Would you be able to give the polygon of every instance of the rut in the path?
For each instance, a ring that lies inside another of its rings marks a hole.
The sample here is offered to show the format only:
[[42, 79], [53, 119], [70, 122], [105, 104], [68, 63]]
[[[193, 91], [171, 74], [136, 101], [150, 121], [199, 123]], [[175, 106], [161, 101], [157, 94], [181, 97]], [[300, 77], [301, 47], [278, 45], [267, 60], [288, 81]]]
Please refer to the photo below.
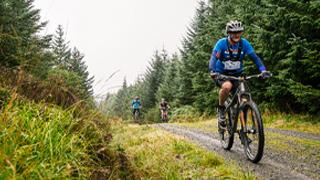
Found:
[[263, 159], [258, 164], [254, 164], [248, 161], [245, 156], [242, 146], [238, 143], [239, 141], [237, 139], [231, 151], [226, 151], [221, 148], [221, 145], [217, 134], [205, 132], [196, 129], [188, 128], [176, 125], [170, 124], [159, 124], [154, 126], [160, 128], [161, 128], [174, 134], [182, 136], [203, 147], [211, 151], [214, 151], [226, 158], [227, 160], [231, 160], [235, 161], [242, 167], [244, 171], [248, 171], [256, 175], [261, 178], [266, 179], [320, 179], [319, 172], [320, 171], [317, 164], [311, 164], [307, 162], [300, 161], [297, 157], [293, 157], [287, 154], [288, 153], [273, 152], [266, 147]]

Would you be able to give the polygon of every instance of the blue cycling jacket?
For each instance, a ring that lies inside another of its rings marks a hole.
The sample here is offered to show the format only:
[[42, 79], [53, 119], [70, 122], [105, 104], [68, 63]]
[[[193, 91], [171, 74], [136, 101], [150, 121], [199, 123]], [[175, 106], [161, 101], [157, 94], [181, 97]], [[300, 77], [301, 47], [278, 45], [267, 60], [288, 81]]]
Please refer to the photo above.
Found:
[[140, 109], [138, 108], [142, 105], [141, 104], [140, 100], [132, 100], [132, 105], [133, 109]]
[[[242, 73], [244, 68], [243, 65], [243, 59], [247, 53], [254, 62], [256, 64], [260, 71], [266, 70], [266, 69], [261, 60], [256, 54], [251, 44], [245, 38], [241, 38], [241, 41], [233, 45], [232, 45], [228, 42], [228, 38], [223, 38], [219, 40], [218, 41], [213, 49], [213, 50], [209, 65], [209, 71], [212, 72], [218, 72], [224, 74], [228, 74], [233, 75]], [[239, 49], [241, 49], [241, 53], [240, 51]]]

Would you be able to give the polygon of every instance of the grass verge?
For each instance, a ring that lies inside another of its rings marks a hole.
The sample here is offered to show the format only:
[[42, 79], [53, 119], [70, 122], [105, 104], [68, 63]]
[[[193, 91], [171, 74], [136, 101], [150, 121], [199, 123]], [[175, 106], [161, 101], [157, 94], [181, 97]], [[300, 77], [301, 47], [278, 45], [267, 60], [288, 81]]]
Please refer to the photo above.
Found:
[[134, 177], [155, 178], [173, 179], [204, 178], [225, 177], [239, 179], [254, 179], [252, 175], [243, 173], [235, 164], [227, 162], [221, 157], [212, 152], [209, 152], [188, 142], [181, 138], [170, 134], [162, 130], [156, 129], [145, 125], [141, 126], [137, 125], [119, 124], [113, 126], [113, 131], [114, 137], [111, 145], [113, 149], [121, 153], [125, 153], [130, 163], [130, 168], [135, 172]]
[[276, 113], [274, 114], [264, 114], [263, 117], [264, 122], [266, 126], [267, 127], [280, 129], [287, 130], [291, 130], [295, 131], [308, 133], [320, 135], [320, 117], [313, 116], [307, 115], [287, 114]]

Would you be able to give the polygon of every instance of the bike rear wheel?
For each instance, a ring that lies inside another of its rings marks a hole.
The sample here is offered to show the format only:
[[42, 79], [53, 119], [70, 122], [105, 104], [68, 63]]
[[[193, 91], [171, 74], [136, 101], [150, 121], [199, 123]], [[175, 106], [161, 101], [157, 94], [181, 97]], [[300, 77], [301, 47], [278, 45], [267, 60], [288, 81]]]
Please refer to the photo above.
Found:
[[233, 115], [231, 111], [230, 109], [226, 114], [227, 114], [226, 121], [226, 129], [220, 130], [218, 130], [223, 132], [219, 132], [220, 134], [220, 141], [222, 145], [222, 147], [226, 150], [230, 150], [232, 147], [234, 142], [234, 138], [233, 125]]
[[[242, 127], [242, 135], [244, 139], [244, 150], [247, 157], [250, 161], [254, 163], [258, 163], [262, 158], [263, 154], [265, 140], [264, 136], [264, 132], [262, 120], [261, 115], [257, 106], [255, 103], [249, 103], [245, 105], [244, 105], [240, 113], [240, 117], [240, 118], [244, 118], [244, 121], [246, 125], [245, 127]], [[243, 114], [242, 116], [241, 114], [242, 112]]]

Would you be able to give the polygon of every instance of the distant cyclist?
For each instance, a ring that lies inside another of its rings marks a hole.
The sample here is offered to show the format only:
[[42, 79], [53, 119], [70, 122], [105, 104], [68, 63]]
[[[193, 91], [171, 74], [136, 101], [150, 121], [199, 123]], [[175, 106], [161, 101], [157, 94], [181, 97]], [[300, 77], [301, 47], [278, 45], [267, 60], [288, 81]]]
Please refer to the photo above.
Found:
[[133, 116], [135, 116], [135, 113], [138, 112], [140, 116], [140, 110], [142, 106], [141, 103], [139, 96], [136, 96], [132, 101], [131, 105], [133, 110]]
[[167, 121], [168, 119], [168, 110], [170, 107], [167, 101], [166, 102], [164, 98], [162, 98], [160, 103], [159, 108], [161, 112], [161, 120], [163, 121]]
[[228, 96], [232, 88], [237, 86], [237, 81], [227, 80], [222, 80], [218, 78], [220, 74], [228, 75], [233, 76], [240, 76], [244, 69], [243, 60], [246, 54], [252, 59], [262, 74], [262, 77], [270, 77], [270, 72], [266, 71], [266, 68], [259, 57], [258, 57], [249, 41], [241, 37], [244, 31], [244, 27], [243, 27], [241, 22], [237, 21], [229, 21], [226, 26], [226, 32], [228, 36], [217, 41], [213, 49], [213, 50], [209, 65], [210, 76], [214, 79], [217, 85], [221, 88], [219, 92], [219, 96], [218, 117], [219, 130], [226, 127], [225, 107], [224, 103]]

